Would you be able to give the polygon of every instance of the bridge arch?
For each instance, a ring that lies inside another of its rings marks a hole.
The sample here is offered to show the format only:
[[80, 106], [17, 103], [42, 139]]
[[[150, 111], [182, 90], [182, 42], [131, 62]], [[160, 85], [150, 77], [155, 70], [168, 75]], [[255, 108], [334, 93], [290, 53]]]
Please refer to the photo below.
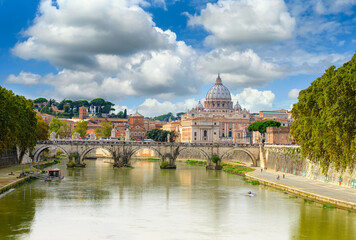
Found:
[[146, 146], [138, 146], [132, 149], [131, 150], [128, 154], [128, 161], [130, 161], [131, 157], [138, 151], [144, 149], [149, 149], [153, 150], [158, 154], [160, 159], [162, 159], [163, 156], [161, 152], [156, 148], [152, 146], [148, 146], [144, 145]]
[[203, 150], [202, 149], [197, 147], [193, 147], [187, 146], [188, 147], [184, 147], [180, 149], [178, 153], [179, 153], [178, 155], [178, 157], [180, 153], [185, 150], [189, 150], [192, 149], [200, 151], [205, 157], [208, 162], [210, 161], [211, 156]]
[[249, 156], [252, 162], [253, 166], [257, 166], [257, 161], [253, 155], [252, 154], [252, 153], [245, 149], [241, 148], [234, 148], [229, 150], [228, 150], [221, 155], [221, 161], [223, 161], [224, 157], [226, 157], [228, 154], [229, 153], [237, 151], [244, 152]]
[[115, 153], [111, 148], [107, 148], [102, 146], [92, 146], [94, 147], [89, 147], [83, 151], [80, 155], [79, 159], [80, 161], [78, 162], [82, 163], [84, 161], [85, 157], [90, 151], [98, 149], [103, 149], [109, 152], [114, 159], [116, 157]]
[[52, 148], [59, 149], [63, 152], [64, 152], [67, 157], [69, 158], [70, 154], [62, 147], [59, 145], [45, 145], [47, 146], [43, 146], [39, 148], [33, 153], [33, 157], [32, 161], [36, 161], [41, 153], [42, 152], [47, 149]]

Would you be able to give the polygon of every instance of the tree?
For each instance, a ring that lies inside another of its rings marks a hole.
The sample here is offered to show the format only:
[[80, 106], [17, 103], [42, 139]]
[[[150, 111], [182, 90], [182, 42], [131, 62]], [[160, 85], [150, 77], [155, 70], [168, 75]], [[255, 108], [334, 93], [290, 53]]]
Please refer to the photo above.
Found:
[[95, 133], [97, 137], [105, 137], [107, 138], [111, 136], [111, 132], [113, 128], [112, 123], [107, 121], [107, 120], [101, 122], [102, 124], [100, 128], [95, 129]]
[[333, 66], [326, 70], [322, 76], [313, 81], [307, 89], [300, 91], [298, 99], [298, 103], [294, 104], [292, 111], [292, 116], [294, 120], [291, 127], [291, 134], [300, 145], [302, 155], [315, 162], [319, 162], [324, 169], [325, 173], [332, 162], [337, 169], [343, 170], [347, 167], [353, 168], [355, 165], [356, 137], [356, 53], [348, 63], [337, 69]]
[[168, 134], [170, 134], [170, 140], [171, 142], [174, 141], [175, 134], [174, 131], [171, 131], [171, 132], [160, 129], [152, 129], [148, 131], [147, 132], [147, 137], [148, 139], [152, 139], [156, 141], [166, 142]]
[[49, 125], [49, 134], [53, 132], [55, 132], [57, 136], [64, 137], [66, 137], [70, 136], [71, 128], [67, 121], [61, 121], [58, 117], [54, 117], [56, 118], [53, 118]]
[[269, 120], [265, 121], [257, 121], [251, 124], [248, 128], [249, 131], [258, 131], [262, 134], [266, 132], [266, 128], [269, 127], [280, 127], [281, 123], [277, 121], [272, 120]]
[[87, 128], [89, 122], [87, 121], [82, 120], [78, 122], [74, 131], [72, 132], [75, 133], [75, 132], [79, 133], [82, 138], [86, 136]]
[[45, 98], [41, 97], [36, 99], [35, 98], [34, 103], [44, 103], [49, 101]]
[[40, 115], [36, 115], [37, 121], [36, 132], [36, 136], [37, 140], [47, 140], [48, 138], [48, 133], [49, 127], [48, 125], [43, 119]]
[[36, 144], [37, 139], [38, 139], [36, 134], [37, 130], [37, 120], [36, 115], [34, 108], [33, 101], [29, 100], [22, 96], [16, 95], [11, 91], [4, 88], [0, 87], [0, 151], [9, 150], [13, 149], [17, 146], [20, 152], [19, 157], [19, 162], [21, 163], [23, 157], [26, 152], [32, 150]]

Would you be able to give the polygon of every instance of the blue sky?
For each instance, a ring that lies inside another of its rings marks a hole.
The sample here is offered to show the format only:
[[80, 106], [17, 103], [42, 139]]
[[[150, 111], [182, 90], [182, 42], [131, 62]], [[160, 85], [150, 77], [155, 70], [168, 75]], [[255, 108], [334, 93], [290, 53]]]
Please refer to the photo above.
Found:
[[0, 0], [0, 85], [32, 99], [39, 97], [62, 99], [91, 99], [101, 97], [115, 103], [117, 109], [128, 108], [131, 112], [137, 109], [146, 116], [153, 116], [169, 112], [179, 112], [195, 106], [198, 100], [203, 100], [207, 91], [214, 83], [219, 71], [225, 85], [230, 89], [234, 103], [238, 100], [242, 106], [253, 111], [288, 108], [297, 101], [298, 91], [307, 87], [331, 65], [339, 66], [350, 60], [356, 49], [356, 0], [296, 0], [292, 1], [272, 0], [222, 0], [218, 1], [198, 0], [148, 0]]

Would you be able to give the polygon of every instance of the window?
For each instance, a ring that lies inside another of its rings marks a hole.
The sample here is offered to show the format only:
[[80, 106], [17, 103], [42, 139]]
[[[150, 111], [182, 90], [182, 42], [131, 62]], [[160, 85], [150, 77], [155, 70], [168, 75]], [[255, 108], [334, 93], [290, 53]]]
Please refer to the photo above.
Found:
[[217, 106], [220, 107], [220, 104], [218, 102]]
[[146, 134], [143, 132], [142, 135], [143, 136]]
[[224, 104], [221, 105], [224, 107]]
[[136, 130], [137, 129], [140, 127], [136, 126]]
[[196, 138], [193, 139], [196, 140]]
[[214, 135], [216, 135], [216, 132], [214, 132]]
[[204, 137], [207, 137], [207, 130], [204, 130]]
[[137, 134], [135, 131], [134, 135], [136, 136]]
[[197, 125], [196, 121], [195, 123], [194, 121], [194, 125]]
[[195, 138], [197, 135], [197, 133], [195, 131], [194, 134]]
[[222, 133], [222, 137], [225, 137], [225, 135], [226, 134]]
[[139, 132], [138, 135], [141, 136], [141, 132]]
[[216, 122], [214, 122], [214, 125], [216, 125]]
[[228, 137], [232, 137], [232, 132], [230, 130], [228, 135], [230, 136]]

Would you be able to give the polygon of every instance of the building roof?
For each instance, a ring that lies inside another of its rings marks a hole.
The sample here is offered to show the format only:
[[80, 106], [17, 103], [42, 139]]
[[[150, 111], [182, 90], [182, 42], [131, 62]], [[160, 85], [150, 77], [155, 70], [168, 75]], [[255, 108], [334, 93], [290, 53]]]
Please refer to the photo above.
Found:
[[130, 115], [130, 117], [142, 117], [144, 116], [140, 114], [136, 111], [135, 113]]
[[227, 87], [225, 87], [222, 83], [222, 79], [221, 81], [220, 75], [218, 75], [215, 85], [212, 86], [207, 93], [206, 98], [206, 100], [213, 99], [224, 99], [231, 100], [231, 95]]

